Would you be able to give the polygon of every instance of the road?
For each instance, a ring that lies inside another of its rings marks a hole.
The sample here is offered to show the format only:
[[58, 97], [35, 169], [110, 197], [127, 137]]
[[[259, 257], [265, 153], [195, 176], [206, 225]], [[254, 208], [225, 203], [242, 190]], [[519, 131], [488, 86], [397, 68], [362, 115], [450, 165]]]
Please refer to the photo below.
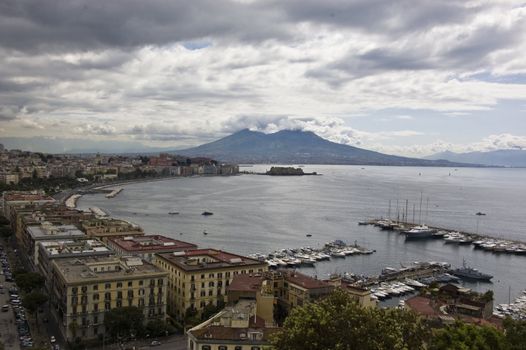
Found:
[[0, 284], [4, 285], [3, 292], [5, 294], [0, 294], [0, 306], [7, 304], [9, 305], [9, 312], [0, 312], [0, 339], [4, 344], [6, 350], [20, 350], [20, 344], [18, 339], [18, 335], [16, 326], [14, 313], [11, 306], [9, 302], [9, 295], [8, 291], [13, 283], [9, 282], [5, 282], [5, 278], [3, 274], [0, 277]]

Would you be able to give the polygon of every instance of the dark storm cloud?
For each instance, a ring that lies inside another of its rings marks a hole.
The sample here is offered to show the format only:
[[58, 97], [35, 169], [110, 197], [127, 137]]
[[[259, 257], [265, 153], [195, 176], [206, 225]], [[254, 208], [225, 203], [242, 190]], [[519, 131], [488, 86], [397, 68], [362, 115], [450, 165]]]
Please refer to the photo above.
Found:
[[163, 45], [181, 41], [195, 40], [206, 37], [233, 37], [242, 41], [258, 41], [276, 37], [283, 38], [288, 36], [287, 31], [282, 29], [278, 20], [280, 14], [271, 7], [257, 4], [245, 4], [224, 0], [200, 0], [184, 1], [150, 0], [81, 1], [67, 0], [37, 1], [29, 0], [5, 0], [0, 7], [0, 45], [22, 51], [82, 50], [109, 47], [138, 47], [148, 45]]
[[387, 35], [400, 32], [421, 31], [437, 25], [446, 25], [463, 22], [472, 17], [482, 9], [478, 6], [466, 7], [466, 2], [451, 0], [446, 1], [424, 0], [417, 1], [409, 0], [388, 1], [382, 0], [291, 0], [287, 1], [275, 1], [276, 6], [282, 6], [288, 18], [294, 22], [324, 23], [336, 27], [345, 27], [362, 29], [368, 32], [380, 32]]
[[97, 49], [111, 47], [139, 47], [149, 45], [160, 45], [211, 38], [248, 42], [260, 42], [268, 39], [289, 40], [297, 35], [295, 24], [302, 23], [326, 24], [335, 27], [358, 28], [368, 32], [381, 32], [386, 35], [422, 30], [438, 25], [460, 23], [479, 12], [479, 7], [466, 7], [464, 1], [419, 1], [417, 7], [412, 0], [387, 1], [381, 0], [312, 0], [268, 1], [245, 3], [226, 0], [202, 0], [182, 1], [160, 0], [116, 0], [112, 1], [94, 0], [55, 0], [45, 1], [23, 0], [4, 0], [0, 6], [0, 46], [23, 51], [67, 51]]
[[471, 32], [467, 31], [448, 42], [448, 48], [437, 49], [433, 42], [409, 44], [405, 44], [397, 47], [385, 47], [372, 49], [363, 53], [349, 52], [342, 58], [305, 72], [306, 77], [317, 79], [325, 82], [331, 86], [337, 88], [351, 80], [386, 72], [430, 70], [447, 70], [451, 71], [477, 69], [490, 65], [489, 56], [497, 51], [510, 48], [521, 41], [526, 25], [516, 27], [503, 27], [496, 25], [480, 26]]

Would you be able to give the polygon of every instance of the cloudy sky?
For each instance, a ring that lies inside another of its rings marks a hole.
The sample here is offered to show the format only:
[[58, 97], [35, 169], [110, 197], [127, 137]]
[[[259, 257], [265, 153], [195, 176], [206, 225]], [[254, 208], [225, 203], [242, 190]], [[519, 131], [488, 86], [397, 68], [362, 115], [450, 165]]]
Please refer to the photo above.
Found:
[[48, 137], [99, 140], [137, 141], [150, 146], [182, 148], [208, 142], [244, 128], [269, 132], [287, 128], [311, 130], [333, 141], [391, 153], [418, 156], [448, 149], [458, 151], [526, 147], [526, 1], [412, 0], [271, 0], [265, 1], [229, 0], [0, 0], [0, 137]]

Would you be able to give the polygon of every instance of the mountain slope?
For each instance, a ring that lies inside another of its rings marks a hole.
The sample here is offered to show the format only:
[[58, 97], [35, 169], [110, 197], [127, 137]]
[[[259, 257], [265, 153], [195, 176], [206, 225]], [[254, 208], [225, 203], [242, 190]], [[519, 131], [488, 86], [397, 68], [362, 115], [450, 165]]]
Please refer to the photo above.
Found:
[[226, 162], [245, 163], [319, 164], [347, 164], [380, 165], [406, 165], [429, 166], [462, 166], [462, 164], [456, 164], [446, 161], [439, 161], [410, 158], [388, 155], [351, 146], [331, 142], [322, 138], [311, 132], [291, 130], [284, 130], [271, 134], [266, 134], [245, 129], [219, 140], [193, 148], [176, 151], [180, 154], [193, 157], [199, 156], [208, 157]]
[[441, 159], [456, 162], [471, 163], [482, 164], [490, 166], [524, 167], [526, 167], [526, 150], [516, 150], [510, 149], [508, 150], [500, 150], [484, 152], [455, 153], [448, 151], [435, 154], [425, 158], [434, 160]]

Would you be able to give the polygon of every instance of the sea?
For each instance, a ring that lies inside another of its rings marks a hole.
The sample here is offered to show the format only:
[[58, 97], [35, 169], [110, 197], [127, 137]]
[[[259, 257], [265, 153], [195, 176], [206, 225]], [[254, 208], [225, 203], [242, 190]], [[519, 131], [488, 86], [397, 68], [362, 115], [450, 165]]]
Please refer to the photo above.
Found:
[[[240, 254], [267, 253], [284, 248], [321, 247], [327, 242], [337, 239], [357, 244], [376, 251], [373, 255], [350, 256], [325, 262], [318, 262], [314, 268], [300, 268], [300, 272], [325, 279], [332, 273], [347, 273], [377, 275], [386, 267], [400, 268], [414, 262], [433, 261], [447, 262], [459, 268], [464, 263], [494, 276], [492, 282], [462, 282], [465, 286], [481, 292], [494, 290], [495, 304], [511, 301], [526, 289], [526, 256], [489, 253], [472, 247], [446, 244], [441, 240], [412, 241], [406, 242], [403, 235], [395, 232], [382, 231], [373, 226], [359, 226], [358, 221], [389, 217], [393, 219], [405, 217], [410, 221], [454, 230], [458, 230], [517, 240], [526, 242], [526, 169], [498, 168], [461, 168], [302, 165], [304, 172], [316, 172], [318, 176], [270, 176], [251, 174], [232, 176], [199, 176], [126, 184], [122, 192], [114, 198], [108, 199], [103, 194], [85, 195], [78, 202], [78, 208], [99, 207], [113, 217], [124, 219], [140, 225], [147, 234], [161, 234], [207, 247], [216, 248]], [[239, 168], [244, 171], [257, 173], [267, 171], [271, 165], [253, 165]], [[200, 215], [205, 211], [213, 212], [211, 216]], [[168, 213], [179, 212], [177, 216]]]

